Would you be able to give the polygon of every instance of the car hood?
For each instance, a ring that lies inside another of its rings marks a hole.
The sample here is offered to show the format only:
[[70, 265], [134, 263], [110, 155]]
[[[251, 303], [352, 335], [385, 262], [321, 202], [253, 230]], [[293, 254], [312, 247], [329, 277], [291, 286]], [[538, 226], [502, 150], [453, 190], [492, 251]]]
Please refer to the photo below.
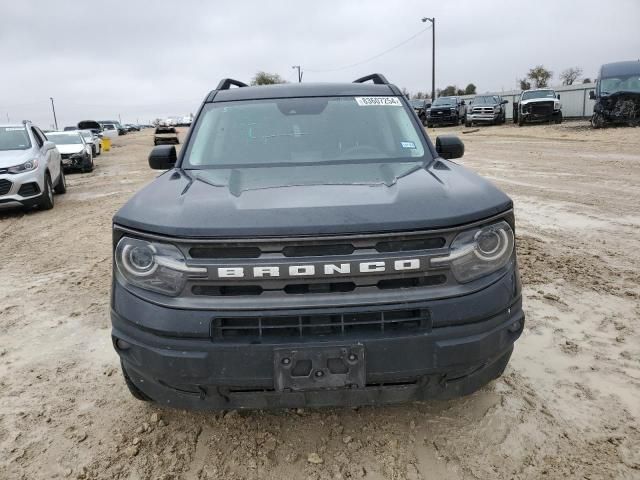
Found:
[[313, 166], [279, 168], [191, 171], [176, 169], [166, 172], [140, 191], [115, 214], [114, 222], [125, 227], [178, 237], [225, 237], [338, 234], [409, 230], [450, 227], [489, 217], [513, 207], [511, 199], [489, 182], [453, 162], [439, 160], [426, 167], [418, 163], [353, 165], [341, 168]]
[[524, 100], [523, 99], [520, 103], [523, 105], [534, 103], [548, 102], [550, 101], [559, 103], [559, 100], [556, 98], [549, 98], [545, 97], [543, 98], [535, 98]]
[[26, 150], [18, 150], [0, 151], [0, 168], [5, 168], [22, 164], [32, 159], [36, 156], [31, 148]]
[[72, 154], [81, 152], [84, 148], [84, 145], [80, 144], [73, 144], [69, 145], [57, 144], [56, 146], [58, 150], [61, 154]]

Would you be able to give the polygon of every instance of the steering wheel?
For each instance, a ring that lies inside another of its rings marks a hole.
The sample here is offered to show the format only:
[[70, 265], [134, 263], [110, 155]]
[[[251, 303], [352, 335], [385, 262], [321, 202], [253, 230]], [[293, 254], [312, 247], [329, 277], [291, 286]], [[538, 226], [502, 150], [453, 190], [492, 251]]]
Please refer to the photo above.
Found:
[[378, 148], [372, 146], [366, 145], [357, 145], [347, 149], [343, 151], [341, 156], [346, 156], [358, 153], [366, 154], [368, 153], [376, 155], [382, 153]]

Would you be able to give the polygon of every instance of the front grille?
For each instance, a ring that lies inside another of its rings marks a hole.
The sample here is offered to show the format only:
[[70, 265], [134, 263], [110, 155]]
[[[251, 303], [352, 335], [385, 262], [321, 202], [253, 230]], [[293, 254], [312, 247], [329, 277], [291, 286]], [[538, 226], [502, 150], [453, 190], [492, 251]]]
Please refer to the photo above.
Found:
[[342, 293], [352, 292], [359, 288], [376, 288], [383, 290], [436, 286], [446, 283], [447, 278], [444, 274], [435, 275], [397, 278], [380, 280], [372, 285], [357, 285], [354, 281], [311, 283], [291, 283], [271, 290], [260, 285], [203, 285], [197, 284], [192, 287], [192, 293], [197, 296], [212, 296], [216, 297], [227, 296], [258, 296], [270, 291], [276, 291], [290, 295]]
[[361, 333], [399, 334], [431, 329], [431, 324], [429, 310], [421, 308], [405, 308], [374, 311], [347, 312], [341, 313], [327, 313], [273, 316], [259, 316], [221, 317], [213, 319], [211, 332], [213, 340], [240, 340], [285, 337], [344, 336]]
[[24, 197], [28, 197], [36, 195], [40, 193], [40, 189], [37, 183], [35, 182], [32, 182], [24, 184], [19, 188], [18, 194]]
[[70, 158], [72, 154], [63, 153], [62, 155], [61, 153], [61, 159], [68, 159]]
[[10, 191], [12, 186], [12, 182], [8, 180], [4, 179], [0, 179], [0, 195], [5, 195]]
[[472, 111], [473, 114], [493, 114], [494, 112], [493, 107], [474, 107]]
[[[446, 254], [455, 233], [404, 232], [395, 234], [370, 234], [320, 237], [264, 238], [212, 241], [185, 245], [183, 249], [190, 264], [209, 268], [206, 277], [189, 279], [185, 293], [203, 300], [207, 297], [253, 297], [272, 298], [277, 296], [293, 298], [300, 295], [373, 293], [377, 291], [410, 288], [431, 288], [452, 282], [445, 267], [429, 267], [429, 257]], [[419, 269], [396, 270], [393, 266], [398, 259], [418, 259]], [[383, 270], [359, 271], [360, 266], [369, 262], [385, 264]], [[254, 277], [254, 268], [267, 267], [277, 268], [277, 273]], [[226, 277], [218, 273], [222, 270], [240, 270], [241, 274]], [[307, 268], [313, 269], [312, 273], [290, 274], [292, 266], [303, 270]], [[336, 272], [331, 268], [344, 269], [349, 266], [348, 270]], [[324, 272], [329, 265], [329, 273]]]
[[531, 114], [536, 115], [549, 115], [553, 113], [553, 108], [554, 102], [541, 102], [528, 105], [529, 109], [528, 110]]

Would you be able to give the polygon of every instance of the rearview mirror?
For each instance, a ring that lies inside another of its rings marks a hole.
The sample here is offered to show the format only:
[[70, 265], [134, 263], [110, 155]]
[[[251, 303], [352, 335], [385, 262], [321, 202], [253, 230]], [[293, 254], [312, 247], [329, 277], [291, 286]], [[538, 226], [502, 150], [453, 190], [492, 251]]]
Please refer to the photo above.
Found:
[[177, 160], [177, 156], [175, 146], [171, 145], [160, 145], [154, 147], [151, 152], [148, 159], [150, 167], [157, 170], [167, 170], [173, 168]]
[[509, 102], [509, 101], [505, 99], [506, 100], [502, 100], [501, 103], [502, 105], [510, 103]]
[[596, 99], [595, 93], [592, 89], [589, 93], [589, 99], [594, 100]]
[[452, 159], [461, 158], [464, 154], [464, 144], [456, 135], [442, 135], [436, 138], [436, 151], [443, 159]]

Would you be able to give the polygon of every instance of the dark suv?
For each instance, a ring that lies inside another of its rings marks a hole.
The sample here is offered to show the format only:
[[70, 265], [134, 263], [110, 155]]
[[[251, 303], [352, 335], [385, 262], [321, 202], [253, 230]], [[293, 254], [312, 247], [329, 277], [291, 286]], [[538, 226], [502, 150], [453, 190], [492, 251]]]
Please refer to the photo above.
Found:
[[220, 409], [378, 404], [434, 398], [448, 398], [471, 393], [502, 374], [525, 324], [515, 249], [513, 201], [485, 179], [449, 160], [463, 156], [464, 146], [456, 137], [442, 136], [431, 142], [406, 98], [380, 74], [374, 74], [346, 84], [291, 84], [249, 87], [237, 80], [225, 79], [205, 98], [178, 156], [173, 145], [156, 146], [148, 157], [151, 168], [168, 170], [134, 196], [115, 214], [113, 227], [112, 340], [121, 360], [125, 380], [134, 397], [172, 407]]
[[438, 97], [427, 111], [427, 122], [426, 126], [445, 125], [459, 125], [465, 121], [466, 111], [465, 100], [457, 96], [448, 96], [446, 97]]

